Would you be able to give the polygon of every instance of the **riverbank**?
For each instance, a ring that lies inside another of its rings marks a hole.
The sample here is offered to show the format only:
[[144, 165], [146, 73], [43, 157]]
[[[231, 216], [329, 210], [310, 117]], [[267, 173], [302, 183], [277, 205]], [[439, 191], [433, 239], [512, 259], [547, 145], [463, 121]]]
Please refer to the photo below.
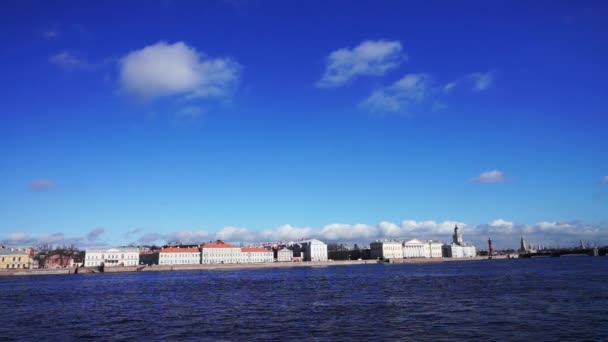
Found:
[[321, 267], [353, 265], [378, 264], [428, 263], [442, 262], [473, 261], [486, 260], [488, 257], [460, 258], [426, 258], [394, 259], [387, 263], [381, 262], [374, 260], [352, 260], [336, 261], [314, 262], [285, 262], [242, 264], [207, 264], [185, 265], [164, 265], [142, 266], [110, 267], [106, 267], [102, 273], [95, 267], [65, 268], [57, 269], [38, 269], [0, 270], [0, 276], [44, 275], [79, 274], [108, 273], [145, 272], [189, 271], [198, 270], [232, 270], [251, 269], [274, 268], [301, 267]]

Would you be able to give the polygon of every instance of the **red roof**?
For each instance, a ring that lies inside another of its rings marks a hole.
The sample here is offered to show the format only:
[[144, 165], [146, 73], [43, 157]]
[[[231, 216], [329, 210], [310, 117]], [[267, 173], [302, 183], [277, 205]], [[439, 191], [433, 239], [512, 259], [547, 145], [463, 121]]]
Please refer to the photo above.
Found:
[[203, 245], [203, 248], [240, 248], [231, 244], [226, 243], [220, 240], [219, 240], [214, 243], [207, 243]]
[[263, 248], [257, 247], [242, 247], [241, 250], [243, 252], [271, 252], [268, 250]]
[[168, 247], [161, 250], [162, 253], [197, 253], [199, 252], [198, 248], [182, 248], [172, 247]]

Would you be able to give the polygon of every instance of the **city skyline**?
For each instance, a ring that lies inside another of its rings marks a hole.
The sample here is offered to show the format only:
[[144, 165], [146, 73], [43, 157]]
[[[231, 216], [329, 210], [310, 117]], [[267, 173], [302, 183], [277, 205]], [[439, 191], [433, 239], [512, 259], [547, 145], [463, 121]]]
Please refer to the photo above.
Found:
[[369, 242], [381, 238], [423, 238], [448, 242], [455, 224], [463, 228], [464, 239], [482, 247], [491, 236], [496, 248], [517, 248], [521, 233], [531, 242], [549, 245], [608, 244], [608, 162], [606, 69], [600, 62], [608, 59], [606, 7], [602, 2], [534, 4], [468, 2], [464, 4], [377, 2], [344, 2], [287, 4], [251, 1], [181, 2], [79, 4], [22, 2], [3, 3], [2, 35], [7, 46], [0, 55], [2, 72], [0, 154], [0, 244], [24, 246], [46, 242], [94, 246], [161, 243], [169, 241], [258, 241], [319, 238], [327, 242]]

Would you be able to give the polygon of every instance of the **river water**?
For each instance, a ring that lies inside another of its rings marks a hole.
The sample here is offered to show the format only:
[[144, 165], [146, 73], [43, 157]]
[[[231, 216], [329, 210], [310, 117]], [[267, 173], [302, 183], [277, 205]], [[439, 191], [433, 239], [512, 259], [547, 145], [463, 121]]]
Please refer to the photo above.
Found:
[[48, 338], [61, 341], [86, 339], [101, 340], [311, 340], [315, 341], [364, 340], [540, 340], [544, 341], [573, 340], [608, 340], [608, 257], [564, 257], [554, 258], [387, 265], [370, 265], [217, 271], [153, 272], [46, 276], [0, 277], [0, 341]]

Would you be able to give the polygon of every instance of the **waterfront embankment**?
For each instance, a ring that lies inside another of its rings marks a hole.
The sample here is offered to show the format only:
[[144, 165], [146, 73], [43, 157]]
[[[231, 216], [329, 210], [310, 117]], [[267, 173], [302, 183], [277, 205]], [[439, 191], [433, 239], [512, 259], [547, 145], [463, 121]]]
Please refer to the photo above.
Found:
[[0, 270], [0, 276], [42, 275], [81, 274], [104, 273], [148, 272], [186, 271], [201, 270], [230, 270], [253, 269], [285, 268], [302, 267], [323, 267], [353, 265], [378, 264], [424, 263], [448, 262], [463, 261], [473, 261], [486, 260], [488, 257], [477, 257], [473, 258], [424, 258], [394, 259], [387, 263], [374, 260], [355, 260], [312, 262], [285, 262], [263, 263], [239, 264], [206, 264], [184, 265], [164, 265], [142, 266], [106, 267], [102, 273], [97, 267], [66, 268], [54, 269], [31, 269], [9, 270]]

